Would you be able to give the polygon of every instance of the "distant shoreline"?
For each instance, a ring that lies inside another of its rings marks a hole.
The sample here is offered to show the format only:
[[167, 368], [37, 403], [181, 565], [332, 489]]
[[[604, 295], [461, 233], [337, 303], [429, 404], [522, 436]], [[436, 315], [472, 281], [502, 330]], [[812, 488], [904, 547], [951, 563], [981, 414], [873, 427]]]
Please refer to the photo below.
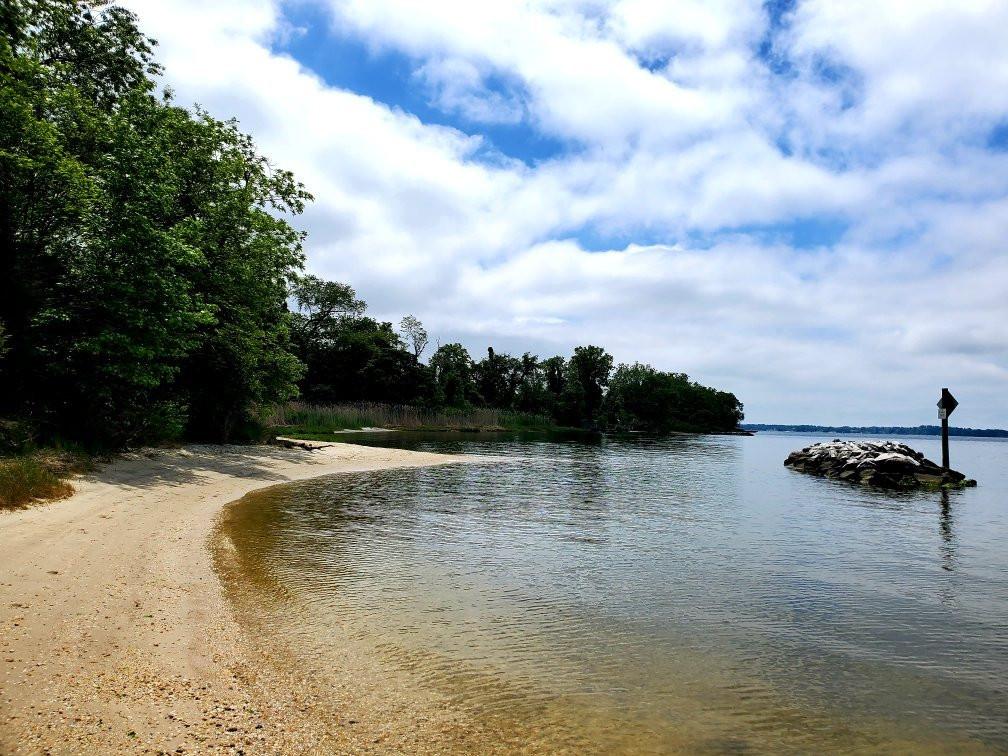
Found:
[[[767, 424], [743, 423], [738, 426], [742, 429], [757, 432], [766, 431], [808, 433], [896, 435], [941, 436], [941, 427], [936, 425], [923, 425], [911, 427], [903, 426], [830, 426], [808, 425]], [[949, 427], [949, 436], [991, 438], [1008, 438], [1008, 429], [982, 429]]]

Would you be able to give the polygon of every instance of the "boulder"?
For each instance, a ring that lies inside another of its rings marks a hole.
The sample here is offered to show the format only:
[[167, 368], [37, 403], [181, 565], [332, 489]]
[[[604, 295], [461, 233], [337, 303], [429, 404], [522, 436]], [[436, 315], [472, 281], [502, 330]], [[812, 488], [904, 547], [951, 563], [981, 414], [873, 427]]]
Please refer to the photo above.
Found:
[[956, 488], [976, 485], [976, 481], [967, 479], [965, 475], [953, 470], [947, 470], [927, 459], [919, 452], [905, 445], [890, 441], [843, 441], [836, 439], [829, 442], [820, 442], [791, 453], [784, 462], [787, 467], [807, 473], [880, 487], [896, 489], [935, 488]]

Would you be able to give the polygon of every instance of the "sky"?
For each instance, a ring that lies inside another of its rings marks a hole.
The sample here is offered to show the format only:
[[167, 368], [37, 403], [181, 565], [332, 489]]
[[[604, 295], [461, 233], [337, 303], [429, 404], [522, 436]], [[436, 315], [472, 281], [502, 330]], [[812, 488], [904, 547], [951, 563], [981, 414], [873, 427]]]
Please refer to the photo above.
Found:
[[941, 387], [948, 387], [959, 401], [952, 425], [1008, 428], [1008, 60], [1006, 0], [537, 0], [482, 2], [447, 0], [127, 0], [143, 31], [158, 40], [157, 56], [179, 105], [200, 104], [218, 118], [235, 117], [275, 165], [292, 171], [316, 199], [294, 225], [307, 231], [307, 272], [353, 285], [374, 318], [396, 322], [409, 313], [421, 319], [435, 346], [460, 340], [478, 360], [490, 345], [498, 352], [570, 355], [576, 345], [600, 344], [620, 362], [640, 361], [734, 393], [745, 403], [746, 422], [875, 425], [935, 424]]

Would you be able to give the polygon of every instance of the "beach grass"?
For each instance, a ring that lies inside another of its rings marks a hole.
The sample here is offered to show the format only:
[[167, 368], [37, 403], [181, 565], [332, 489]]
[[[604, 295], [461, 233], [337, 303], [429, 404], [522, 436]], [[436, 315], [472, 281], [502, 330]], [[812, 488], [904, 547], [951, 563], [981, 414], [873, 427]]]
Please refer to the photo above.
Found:
[[424, 430], [485, 431], [520, 430], [545, 430], [555, 427], [551, 419], [545, 416], [490, 408], [476, 408], [464, 410], [443, 409], [433, 410], [406, 405], [394, 405], [375, 403], [351, 403], [320, 405], [293, 402], [276, 407], [265, 420], [267, 426], [278, 433], [302, 437], [323, 438], [330, 437], [333, 432], [371, 428], [420, 431]]
[[69, 496], [75, 491], [65, 478], [73, 471], [61, 461], [54, 465], [41, 454], [21, 454], [13, 457], [0, 458], [0, 508], [20, 508], [38, 500], [48, 500], [64, 498]]

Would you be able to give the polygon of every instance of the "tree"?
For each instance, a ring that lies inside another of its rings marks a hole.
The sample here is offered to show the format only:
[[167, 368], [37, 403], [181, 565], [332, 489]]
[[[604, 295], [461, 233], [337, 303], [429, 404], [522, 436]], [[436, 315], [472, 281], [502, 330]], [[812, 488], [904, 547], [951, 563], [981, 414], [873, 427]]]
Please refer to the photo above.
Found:
[[391, 323], [379, 323], [368, 316], [343, 320], [330, 339], [316, 345], [302, 356], [307, 366], [307, 371], [301, 383], [302, 394], [309, 401], [321, 403], [333, 403], [345, 401], [367, 401], [393, 403], [413, 403], [419, 399], [425, 383], [425, 370], [406, 349]]
[[477, 389], [485, 406], [508, 409], [513, 406], [517, 389], [521, 379], [521, 362], [510, 355], [496, 353], [492, 347], [488, 347], [486, 358], [475, 365], [475, 377]]
[[418, 360], [428, 344], [428, 335], [422, 324], [418, 319], [411, 315], [404, 316], [400, 323], [400, 330], [404, 335], [406, 343], [412, 348], [414, 358]]
[[179, 197], [184, 213], [176, 227], [184, 240], [201, 251], [206, 264], [195, 271], [194, 288], [213, 307], [214, 321], [199, 327], [200, 345], [188, 355], [180, 383], [190, 406], [188, 434], [218, 440], [227, 440], [237, 425], [253, 418], [257, 407], [294, 398], [303, 367], [290, 350], [291, 317], [285, 303], [303, 261], [302, 244], [305, 233], [296, 231], [279, 214], [300, 214], [312, 196], [286, 171], [278, 170], [257, 152], [251, 138], [241, 133], [235, 121], [217, 121], [201, 111], [197, 122], [204, 136], [203, 148], [185, 162], [199, 168]]
[[440, 347], [429, 360], [429, 366], [434, 374], [434, 389], [433, 398], [435, 406], [444, 406], [454, 408], [466, 408], [481, 402], [473, 377], [473, 363], [469, 354], [460, 343], [451, 343]]
[[290, 318], [284, 306], [289, 281], [302, 262], [301, 237], [278, 214], [299, 212], [310, 197], [288, 172], [274, 169], [236, 125], [172, 106], [170, 95], [154, 97], [152, 42], [137, 29], [133, 15], [119, 8], [71, 0], [9, 0], [3, 6], [0, 27], [0, 244], [7, 251], [0, 262], [0, 278], [11, 285], [0, 301], [0, 315], [10, 331], [10, 368], [0, 379], [0, 409], [35, 418], [53, 433], [111, 446], [178, 433], [184, 426], [205, 437], [227, 438], [236, 425], [254, 414], [257, 405], [291, 397], [300, 365], [287, 349]]
[[560, 401], [562, 420], [568, 424], [594, 426], [598, 420], [598, 414], [613, 365], [613, 358], [600, 347], [588, 345], [576, 347], [568, 366]]
[[547, 388], [545, 372], [538, 357], [527, 352], [520, 359], [520, 372], [518, 386], [515, 398], [515, 408], [521, 411], [537, 414], [553, 415], [554, 403]]
[[620, 364], [611, 378], [602, 413], [606, 425], [612, 429], [664, 433], [675, 430], [691, 431], [734, 430], [742, 419], [742, 405], [733, 395], [691, 382], [686, 374], [659, 371], [649, 365], [635, 363], [631, 365]]
[[297, 305], [293, 328], [297, 339], [302, 343], [319, 342], [334, 338], [341, 324], [349, 319], [361, 317], [366, 310], [366, 302], [357, 298], [355, 290], [347, 284], [327, 281], [311, 274], [294, 277], [291, 286], [291, 294]]

